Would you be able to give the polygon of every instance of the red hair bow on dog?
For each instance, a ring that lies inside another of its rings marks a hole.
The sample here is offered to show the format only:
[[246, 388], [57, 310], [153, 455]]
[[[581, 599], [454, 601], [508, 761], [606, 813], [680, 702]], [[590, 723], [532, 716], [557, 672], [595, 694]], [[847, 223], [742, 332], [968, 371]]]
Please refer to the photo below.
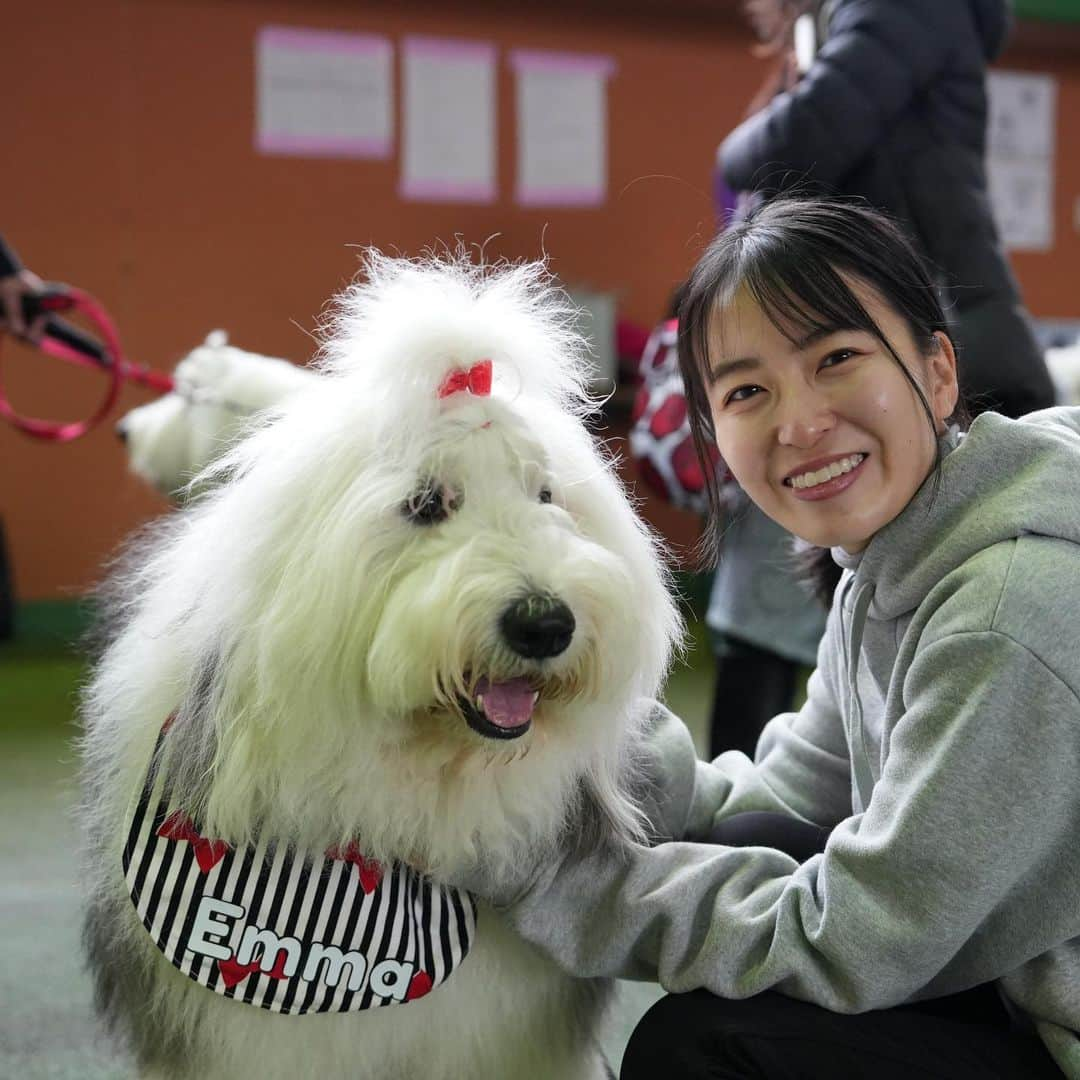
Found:
[[452, 370], [444, 379], [438, 390], [438, 398], [444, 398], [463, 391], [478, 397], [490, 396], [492, 382], [492, 360], [484, 359], [467, 369], [459, 368]]

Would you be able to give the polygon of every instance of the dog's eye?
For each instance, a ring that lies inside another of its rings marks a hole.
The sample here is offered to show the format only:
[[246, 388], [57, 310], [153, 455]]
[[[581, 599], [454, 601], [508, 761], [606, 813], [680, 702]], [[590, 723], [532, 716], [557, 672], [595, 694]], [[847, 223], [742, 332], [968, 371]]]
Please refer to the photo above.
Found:
[[552, 503], [552, 492], [549, 488], [545, 487], [540, 490], [539, 497], [539, 501], [544, 504]]
[[427, 481], [418, 488], [405, 502], [402, 507], [402, 513], [411, 522], [421, 525], [432, 525], [445, 521], [451, 513], [459, 509], [462, 501], [460, 494], [451, 490], [448, 486], [432, 481]]

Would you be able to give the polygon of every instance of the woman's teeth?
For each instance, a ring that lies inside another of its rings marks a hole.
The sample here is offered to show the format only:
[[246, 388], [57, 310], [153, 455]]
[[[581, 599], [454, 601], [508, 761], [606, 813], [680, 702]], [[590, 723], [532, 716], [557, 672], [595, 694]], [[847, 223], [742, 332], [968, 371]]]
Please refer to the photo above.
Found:
[[811, 488], [850, 471], [860, 464], [868, 456], [864, 453], [859, 453], [839, 460], [817, 471], [805, 473], [791, 478], [789, 485], [796, 489], [802, 489]]

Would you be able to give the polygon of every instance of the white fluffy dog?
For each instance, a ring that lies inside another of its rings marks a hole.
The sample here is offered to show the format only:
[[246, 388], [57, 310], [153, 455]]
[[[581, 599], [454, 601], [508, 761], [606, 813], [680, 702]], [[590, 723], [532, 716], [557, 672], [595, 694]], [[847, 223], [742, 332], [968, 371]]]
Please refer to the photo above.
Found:
[[484, 268], [459, 255], [415, 263], [369, 254], [366, 283], [348, 291], [316, 373], [214, 468], [215, 488], [177, 514], [135, 552], [111, 589], [116, 626], [86, 695], [84, 753], [90, 899], [85, 936], [101, 1008], [130, 1040], [144, 1074], [168, 1078], [343, 1077], [388, 1080], [597, 1080], [607, 1074], [594, 1038], [609, 987], [570, 977], [512, 933], [485, 901], [448, 884], [481, 868], [484, 881], [514, 881], [522, 866], [563, 847], [641, 836], [643, 816], [631, 793], [641, 768], [642, 698], [656, 694], [681, 629], [656, 546], [585, 427], [584, 343], [571, 328], [571, 313], [538, 264]]
[[278, 403], [281, 399], [305, 386], [314, 376], [311, 371], [281, 359], [261, 356], [228, 345], [226, 333], [217, 329], [209, 334], [204, 343], [182, 359], [174, 371], [175, 389], [158, 400], [131, 410], [117, 423], [116, 430], [126, 444], [131, 469], [165, 495], [178, 499], [189, 493], [188, 482], [221, 455], [239, 438], [254, 413]]

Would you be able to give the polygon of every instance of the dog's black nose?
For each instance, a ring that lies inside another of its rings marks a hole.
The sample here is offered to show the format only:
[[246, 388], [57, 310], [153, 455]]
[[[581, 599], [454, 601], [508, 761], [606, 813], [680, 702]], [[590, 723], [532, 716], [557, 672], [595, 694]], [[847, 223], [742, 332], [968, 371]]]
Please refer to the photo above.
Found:
[[500, 625], [504, 638], [511, 649], [520, 656], [530, 659], [541, 659], [559, 655], [569, 646], [575, 629], [575, 619], [569, 607], [560, 600], [546, 595], [535, 594], [523, 597], [510, 605], [501, 616]]
[[126, 428], [122, 421], [116, 424], [114, 428], [114, 432], [121, 441], [126, 444], [128, 436]]

